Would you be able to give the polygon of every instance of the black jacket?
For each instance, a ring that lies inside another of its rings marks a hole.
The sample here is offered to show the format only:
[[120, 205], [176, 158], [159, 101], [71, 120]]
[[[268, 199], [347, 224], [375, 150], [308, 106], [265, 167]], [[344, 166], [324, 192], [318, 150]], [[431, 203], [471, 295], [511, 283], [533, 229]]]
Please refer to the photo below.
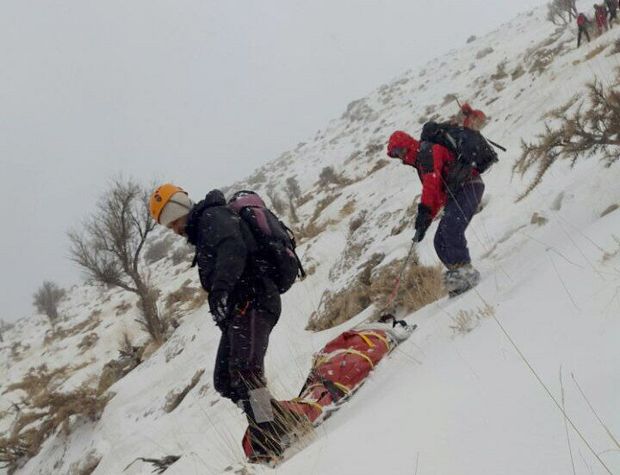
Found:
[[244, 308], [248, 303], [279, 316], [281, 307], [278, 289], [272, 281], [259, 273], [253, 264], [252, 256], [257, 250], [256, 242], [248, 226], [239, 216], [226, 206], [226, 201], [222, 191], [212, 189], [203, 200], [195, 205], [190, 212], [186, 228], [187, 240], [196, 247], [196, 261], [202, 286], [207, 292], [224, 291], [229, 294], [231, 310]]

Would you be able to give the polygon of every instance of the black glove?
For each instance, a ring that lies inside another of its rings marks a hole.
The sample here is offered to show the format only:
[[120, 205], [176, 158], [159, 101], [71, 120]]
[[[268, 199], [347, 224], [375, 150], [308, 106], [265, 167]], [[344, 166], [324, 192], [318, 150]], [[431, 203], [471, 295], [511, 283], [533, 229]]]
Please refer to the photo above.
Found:
[[222, 324], [228, 317], [230, 312], [229, 307], [229, 297], [228, 292], [221, 290], [217, 290], [209, 293], [208, 298], [209, 305], [211, 314], [214, 321], [218, 326]]
[[424, 237], [426, 232], [432, 221], [432, 215], [431, 211], [429, 207], [423, 204], [418, 204], [418, 210], [415, 221], [415, 228], [416, 232], [413, 241], [416, 242], [421, 242]]

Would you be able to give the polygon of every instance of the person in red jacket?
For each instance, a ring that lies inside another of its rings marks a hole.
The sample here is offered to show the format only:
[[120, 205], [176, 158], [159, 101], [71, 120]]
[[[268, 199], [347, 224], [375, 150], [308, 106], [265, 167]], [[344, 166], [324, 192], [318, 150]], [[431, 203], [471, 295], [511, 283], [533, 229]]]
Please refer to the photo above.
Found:
[[598, 30], [599, 35], [608, 29], [607, 18], [607, 10], [604, 5], [594, 4], [596, 22]]
[[387, 149], [388, 157], [399, 158], [405, 164], [415, 168], [422, 184], [422, 193], [415, 221], [415, 242], [421, 242], [432, 222], [443, 208], [443, 213], [434, 238], [434, 246], [438, 256], [447, 269], [444, 275], [444, 285], [451, 296], [457, 295], [477, 285], [481, 275], [472, 265], [465, 235], [465, 231], [479, 207], [484, 190], [484, 184], [478, 173], [473, 169], [464, 170], [457, 166], [456, 159], [453, 153], [443, 146], [426, 142], [420, 142], [403, 131], [396, 131], [390, 136]]
[[579, 13], [577, 18], [578, 32], [578, 47], [580, 46], [582, 34], [584, 33], [589, 43], [591, 40], [588, 31], [588, 27], [589, 21], [584, 13]]
[[467, 102], [461, 105], [460, 113], [461, 111], [462, 123], [458, 125], [474, 130], [480, 131], [485, 124], [487, 119], [485, 114], [481, 110], [473, 109]]

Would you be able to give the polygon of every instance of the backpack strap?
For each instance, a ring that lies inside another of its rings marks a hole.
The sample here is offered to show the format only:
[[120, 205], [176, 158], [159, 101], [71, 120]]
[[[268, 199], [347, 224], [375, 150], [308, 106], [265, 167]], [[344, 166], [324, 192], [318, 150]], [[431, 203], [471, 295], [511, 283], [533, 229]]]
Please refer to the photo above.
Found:
[[304, 269], [301, 261], [296, 251], [296, 242], [295, 237], [293, 232], [286, 224], [279, 220], [280, 223], [289, 235], [292, 245], [292, 251], [297, 262], [299, 273], [300, 279], [305, 279], [307, 275]]

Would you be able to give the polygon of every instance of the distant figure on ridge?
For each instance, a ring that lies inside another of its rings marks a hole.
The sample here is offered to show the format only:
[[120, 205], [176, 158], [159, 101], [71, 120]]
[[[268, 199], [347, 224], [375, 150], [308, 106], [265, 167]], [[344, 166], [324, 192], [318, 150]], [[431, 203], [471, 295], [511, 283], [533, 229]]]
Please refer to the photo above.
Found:
[[299, 422], [294, 415], [288, 414], [275, 402], [266, 386], [264, 371], [264, 358], [268, 346], [270, 333], [278, 321], [281, 311], [280, 295], [288, 289], [303, 270], [294, 250], [294, 241], [283, 224], [265, 206], [261, 198], [253, 192], [241, 191], [235, 194], [228, 203], [220, 190], [211, 190], [201, 202], [194, 204], [183, 189], [172, 184], [164, 184], [156, 189], [150, 199], [149, 206], [152, 217], [160, 224], [186, 239], [197, 248], [195, 258], [202, 287], [208, 292], [208, 303], [214, 321], [222, 332], [214, 368], [214, 387], [221, 395], [237, 404], [246, 414], [253, 445], [257, 448], [253, 462], [279, 456], [286, 447], [286, 438], [292, 424]]
[[605, 0], [606, 8], [607, 6], [608, 16], [608, 23], [610, 28], [612, 25], [612, 21], [617, 21], [617, 10], [619, 5], [618, 4], [615, 0]]
[[589, 21], [584, 13], [580, 13], [577, 17], [578, 33], [578, 47], [580, 47], [581, 39], [582, 35], [584, 33], [589, 43], [591, 41], [590, 36], [588, 30], [589, 25]]
[[604, 5], [594, 4], [595, 16], [598, 33], [600, 35], [608, 29], [607, 18], [607, 10]]

